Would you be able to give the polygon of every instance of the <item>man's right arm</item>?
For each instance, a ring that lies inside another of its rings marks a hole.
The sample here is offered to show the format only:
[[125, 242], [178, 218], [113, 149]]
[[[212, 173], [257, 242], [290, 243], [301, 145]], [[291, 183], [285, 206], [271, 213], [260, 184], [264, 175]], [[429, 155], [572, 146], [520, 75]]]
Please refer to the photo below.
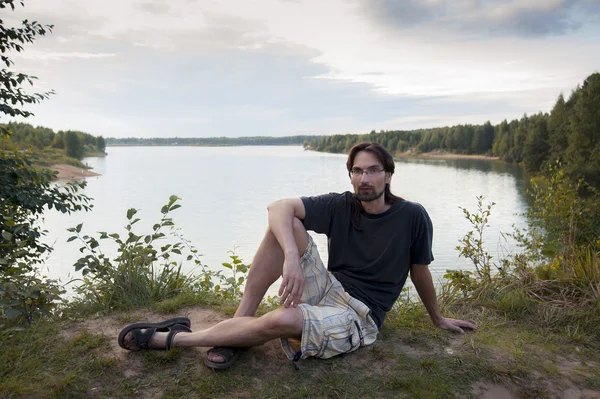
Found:
[[300, 301], [304, 287], [304, 276], [301, 267], [299, 250], [294, 236], [293, 225], [294, 217], [301, 220], [305, 218], [305, 208], [301, 198], [290, 198], [281, 200], [271, 203], [268, 207], [268, 221], [270, 230], [274, 234], [280, 245], [283, 251], [285, 259], [282, 274], [283, 279], [279, 291], [279, 295], [281, 298], [281, 303], [287, 307], [291, 306], [296, 307]]
[[298, 255], [298, 250], [293, 232], [293, 219], [297, 218], [301, 220], [305, 219], [305, 208], [301, 198], [289, 198], [276, 201], [268, 205], [268, 220], [269, 226], [282, 248], [285, 256], [289, 253]]

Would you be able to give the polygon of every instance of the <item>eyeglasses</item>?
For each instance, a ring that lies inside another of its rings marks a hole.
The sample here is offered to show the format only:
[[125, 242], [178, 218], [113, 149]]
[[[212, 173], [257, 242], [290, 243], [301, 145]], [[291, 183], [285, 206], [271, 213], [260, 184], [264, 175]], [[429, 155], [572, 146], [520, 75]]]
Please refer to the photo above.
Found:
[[358, 168], [352, 168], [350, 172], [353, 178], [354, 177], [362, 177], [364, 173], [365, 175], [370, 176], [378, 174], [385, 171], [385, 169], [377, 167], [370, 167], [365, 170]]

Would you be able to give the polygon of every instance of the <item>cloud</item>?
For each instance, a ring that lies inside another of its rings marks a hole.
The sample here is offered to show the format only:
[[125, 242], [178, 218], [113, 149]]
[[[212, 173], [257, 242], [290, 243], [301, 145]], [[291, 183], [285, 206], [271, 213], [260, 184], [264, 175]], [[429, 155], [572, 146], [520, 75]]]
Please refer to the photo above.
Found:
[[57, 61], [76, 58], [77, 59], [94, 59], [101, 58], [114, 57], [117, 55], [114, 53], [95, 53], [73, 52], [64, 53], [32, 50], [27, 50], [29, 51], [18, 54], [15, 58], [27, 59], [32, 60], [39, 60], [46, 61], [50, 60]]
[[167, 3], [162, 2], [159, 0], [147, 0], [138, 2], [133, 5], [135, 9], [152, 14], [163, 15], [169, 13], [170, 9]]
[[455, 0], [428, 0], [424, 1], [412, 0], [401, 1], [391, 0], [357, 0], [359, 12], [367, 16], [375, 24], [396, 30], [417, 29], [421, 32], [451, 32], [466, 36], [509, 36], [530, 38], [557, 35], [564, 35], [588, 25], [593, 26], [600, 18], [600, 2], [596, 0]]

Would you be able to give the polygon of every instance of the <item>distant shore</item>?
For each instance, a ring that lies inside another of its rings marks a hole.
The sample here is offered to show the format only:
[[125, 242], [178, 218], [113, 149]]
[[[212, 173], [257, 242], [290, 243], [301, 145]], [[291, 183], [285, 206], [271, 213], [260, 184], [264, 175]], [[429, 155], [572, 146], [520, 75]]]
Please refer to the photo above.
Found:
[[409, 151], [407, 151], [396, 157], [401, 158], [415, 158], [438, 159], [468, 159], [491, 160], [499, 160], [501, 157], [494, 156], [490, 156], [474, 154], [458, 154], [442, 151], [435, 151], [424, 153], [419, 153], [419, 154]]
[[86, 177], [99, 176], [100, 174], [94, 172], [88, 169], [78, 167], [66, 164], [56, 164], [47, 168], [58, 172], [57, 179], [62, 180], [71, 180]]

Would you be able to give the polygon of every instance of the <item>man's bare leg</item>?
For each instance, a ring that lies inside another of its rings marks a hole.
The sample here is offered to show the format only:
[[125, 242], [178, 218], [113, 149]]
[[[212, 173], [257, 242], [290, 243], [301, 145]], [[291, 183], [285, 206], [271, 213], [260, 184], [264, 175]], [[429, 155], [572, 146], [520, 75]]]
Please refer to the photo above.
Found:
[[[242, 316], [226, 320], [204, 330], [189, 333], [180, 331], [174, 338], [172, 345], [182, 347], [210, 347], [215, 346], [248, 347], [262, 344], [270, 340], [283, 337], [290, 338], [298, 338], [302, 335], [303, 321], [302, 311], [298, 308], [287, 308], [281, 307], [260, 317]], [[150, 347], [159, 349], [166, 347], [167, 332], [156, 332], [150, 342]], [[125, 339], [126, 345], [130, 347], [135, 347], [135, 340], [130, 333]]]
[[[268, 289], [282, 274], [282, 269], [284, 261], [284, 256], [282, 248], [273, 233], [268, 229], [258, 249], [252, 262], [245, 287], [243, 296], [234, 317], [247, 316], [253, 316], [265, 295]], [[308, 235], [300, 219], [294, 218], [293, 225], [294, 234], [300, 257], [303, 254], [308, 244]]]
[[[253, 317], [268, 288], [281, 276], [284, 259], [283, 250], [275, 237], [269, 228], [258, 249], [251, 266], [242, 299], [233, 319], [224, 321], [208, 329], [192, 333], [179, 333], [175, 338], [173, 344], [177, 346], [221, 346], [246, 347], [261, 344], [275, 338], [301, 338], [303, 320], [301, 310], [297, 308], [280, 308], [259, 318]], [[299, 254], [303, 254], [308, 244], [308, 235], [301, 221], [295, 217], [293, 227]], [[149, 345], [154, 348], [165, 348], [166, 333], [156, 333]], [[208, 352], [208, 360], [217, 363], [221, 363], [226, 360], [217, 353]], [[131, 333], [124, 338], [129, 346], [135, 346], [135, 341]]]

